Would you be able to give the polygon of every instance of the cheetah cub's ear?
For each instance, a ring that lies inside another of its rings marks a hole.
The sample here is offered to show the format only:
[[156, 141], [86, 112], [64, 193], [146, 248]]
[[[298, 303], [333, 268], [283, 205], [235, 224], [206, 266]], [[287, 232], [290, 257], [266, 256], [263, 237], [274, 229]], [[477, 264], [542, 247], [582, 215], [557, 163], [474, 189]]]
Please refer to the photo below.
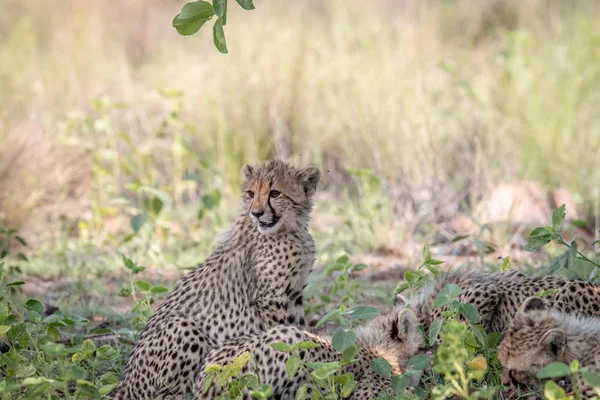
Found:
[[393, 303], [395, 307], [405, 306], [407, 303], [407, 302], [406, 298], [399, 293], [397, 294], [396, 294], [394, 299], [394, 303]]
[[531, 297], [525, 300], [520, 310], [524, 313], [534, 311], [538, 311], [549, 310], [550, 306], [547, 301], [546, 301], [540, 297], [534, 296], [536, 297]]
[[244, 178], [247, 181], [251, 179], [252, 179], [254, 173], [254, 169], [252, 166], [248, 165], [244, 165], [241, 170], [241, 174]]
[[412, 310], [408, 309], [404, 309], [399, 312], [396, 319], [395, 324], [392, 328], [392, 339], [396, 340], [403, 341], [407, 340], [409, 335], [413, 334], [417, 332], [418, 322], [417, 318], [415, 314]]
[[565, 331], [559, 328], [555, 328], [547, 331], [542, 337], [538, 343], [539, 346], [543, 348], [549, 348], [552, 354], [560, 359], [562, 358], [566, 349], [567, 343], [567, 337]]
[[320, 178], [321, 174], [319, 169], [314, 166], [308, 166], [297, 172], [297, 176], [302, 184], [305, 192], [306, 197], [311, 197], [315, 194]]

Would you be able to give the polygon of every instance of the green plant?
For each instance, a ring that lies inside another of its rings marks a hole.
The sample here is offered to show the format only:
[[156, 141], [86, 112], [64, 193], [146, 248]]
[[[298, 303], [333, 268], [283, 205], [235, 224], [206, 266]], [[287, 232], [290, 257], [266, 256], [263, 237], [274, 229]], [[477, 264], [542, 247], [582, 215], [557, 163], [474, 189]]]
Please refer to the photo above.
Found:
[[[432, 258], [429, 244], [425, 244], [422, 252], [423, 262], [415, 271], [407, 271], [404, 275], [404, 282], [399, 284], [395, 290], [395, 294], [398, 294], [408, 290], [410, 296], [414, 295], [416, 291], [422, 287], [426, 282], [430, 281], [442, 273], [436, 266], [441, 264], [444, 262]], [[430, 274], [426, 274], [427, 270]]]
[[[537, 377], [540, 379], [548, 379], [544, 386], [544, 394], [548, 400], [561, 400], [589, 398], [589, 396], [583, 396], [582, 388], [586, 390], [587, 394], [592, 391], [598, 396], [600, 396], [600, 376], [586, 368], [581, 368], [577, 360], [575, 360], [569, 365], [559, 362], [554, 362], [547, 365], [538, 372]], [[563, 388], [558, 385], [552, 379], [569, 378], [574, 392], [568, 395]], [[585, 388], [583, 383], [589, 385]]]
[[[191, 35], [195, 33], [208, 21], [216, 15], [217, 19], [213, 26], [213, 41], [216, 48], [222, 53], [228, 53], [223, 27], [227, 21], [227, 0], [213, 0], [212, 4], [205, 1], [198, 1], [187, 3], [173, 20], [172, 25], [182, 35]], [[254, 10], [253, 0], [237, 0], [238, 4], [243, 8], [247, 10]]]
[[[564, 204], [552, 212], [551, 225], [542, 227], [535, 228], [531, 233], [528, 239], [526, 249], [530, 251], [535, 251], [543, 247], [553, 241], [567, 248], [566, 250], [552, 261], [550, 268], [551, 273], [564, 269], [573, 271], [579, 268], [590, 264], [593, 268], [587, 279], [594, 280], [600, 276], [600, 261], [598, 261], [598, 255], [594, 253], [595, 261], [590, 258], [583, 252], [579, 248], [575, 238], [571, 239], [568, 244], [563, 238], [563, 234], [566, 212]], [[600, 243], [600, 237], [593, 242], [593, 245]]]
[[272, 388], [267, 385], [259, 383], [259, 378], [253, 374], [249, 374], [241, 375], [241, 370], [248, 362], [251, 356], [249, 352], [244, 352], [230, 363], [223, 366], [216, 364], [210, 364], [205, 366], [204, 371], [206, 375], [202, 388], [200, 388], [202, 394], [206, 394], [212, 385], [216, 384], [225, 394], [217, 397], [216, 400], [238, 399], [242, 399], [244, 391], [247, 388], [253, 398], [266, 399], [272, 395]]

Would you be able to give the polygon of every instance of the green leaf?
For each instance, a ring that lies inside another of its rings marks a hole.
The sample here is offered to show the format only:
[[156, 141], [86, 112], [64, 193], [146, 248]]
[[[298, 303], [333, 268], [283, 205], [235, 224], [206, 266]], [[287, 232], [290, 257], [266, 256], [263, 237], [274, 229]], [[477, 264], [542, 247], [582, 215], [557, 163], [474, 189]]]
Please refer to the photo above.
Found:
[[444, 286], [434, 301], [434, 308], [440, 308], [449, 304], [459, 295], [463, 292], [459, 286], [455, 284], [448, 284]]
[[339, 352], [343, 352], [347, 348], [353, 344], [355, 340], [355, 333], [351, 331], [347, 330], [339, 330], [334, 333], [332, 339], [332, 343], [334, 348]]
[[461, 304], [459, 308], [459, 311], [462, 316], [466, 318], [473, 324], [477, 324], [479, 320], [479, 314], [477, 308], [472, 304]]
[[11, 326], [0, 326], [0, 336], [3, 336], [3, 338], [6, 334], [11, 328]]
[[205, 374], [218, 373], [221, 371], [221, 366], [218, 364], [210, 364], [206, 365], [203, 371]]
[[380, 313], [378, 309], [368, 306], [358, 306], [353, 309], [349, 311], [345, 312], [345, 314], [350, 316], [350, 318], [357, 319], [370, 319], [376, 316]]
[[562, 230], [566, 214], [566, 209], [565, 204], [563, 204], [555, 210], [552, 214], [552, 225], [555, 232], [560, 233]]
[[150, 291], [151, 287], [150, 283], [149, 283], [145, 281], [140, 280], [136, 281], [136, 286], [141, 290], [145, 292]]
[[255, 9], [255, 8], [253, 4], [253, 0], [236, 0], [240, 6], [246, 10], [251, 10]]
[[557, 289], [544, 289], [535, 294], [535, 296], [540, 297], [549, 297], [554, 295], [560, 291]]
[[353, 344], [345, 349], [342, 354], [342, 362], [347, 363], [349, 363], [353, 361], [354, 357], [358, 351], [358, 346]]
[[350, 396], [357, 384], [358, 383], [354, 380], [351, 381], [345, 384], [341, 387], [341, 394], [343, 398], [346, 398]]
[[122, 259], [124, 264], [127, 269], [132, 269], [135, 267], [135, 263], [131, 260], [125, 256], [123, 254]]
[[583, 377], [587, 384], [588, 384], [597, 390], [600, 389], [600, 376], [597, 374], [593, 372], [589, 371], [582, 371], [582, 373]]
[[408, 363], [409, 367], [417, 371], [424, 370], [430, 363], [430, 357], [426, 355], [417, 355], [408, 360]]
[[111, 360], [116, 358], [119, 354], [116, 350], [109, 345], [104, 345], [100, 347], [99, 347], [96, 353], [99, 360]]
[[36, 311], [41, 314], [43, 312], [44, 308], [41, 302], [38, 301], [33, 299], [31, 299], [26, 302], [24, 306], [27, 310], [31, 310]]
[[228, 53], [225, 36], [224, 34], [223, 25], [221, 19], [217, 19], [213, 26], [213, 41], [215, 46], [220, 52], [224, 54]]
[[250, 389], [256, 389], [259, 385], [259, 380], [257, 376], [253, 374], [249, 374], [242, 376], [240, 379], [241, 384], [246, 387]]
[[305, 400], [308, 390], [308, 386], [305, 384], [304, 384], [296, 391], [295, 400]]
[[116, 384], [109, 384], [103, 385], [98, 389], [98, 393], [103, 396], [108, 395], [118, 384], [114, 383]]
[[302, 341], [304, 342], [299, 342], [295, 343], [292, 347], [293, 350], [310, 349], [312, 349], [321, 347], [321, 345], [316, 343], [312, 341]]
[[432, 346], [434, 345], [437, 339], [442, 328], [443, 322], [443, 320], [436, 319], [430, 324], [428, 342], [429, 345]]
[[10, 283], [9, 283], [5, 286], [20, 286], [25, 284], [25, 282], [23, 281], [15, 281]]
[[206, 394], [206, 393], [210, 388], [216, 376], [217, 375], [211, 374], [207, 375], [203, 381], [201, 392], [202, 394]]
[[147, 220], [147, 215], [146, 213], [142, 213], [136, 215], [131, 218], [130, 223], [131, 227], [135, 232], [139, 232], [141, 228], [145, 223]]
[[202, 26], [206, 22], [211, 19], [214, 14], [214, 10], [211, 4], [205, 1], [197, 1], [186, 4], [182, 9], [181, 13], [174, 18], [172, 24], [181, 35], [191, 35], [197, 32]]
[[556, 378], [568, 376], [572, 373], [571, 372], [568, 365], [558, 362], [552, 362], [544, 367], [538, 372], [537, 377], [540, 379]]
[[538, 227], [532, 231], [528, 239], [528, 244], [527, 242], [526, 250], [533, 252], [544, 246], [551, 241], [557, 236], [547, 228], [549, 227]]
[[156, 294], [165, 293], [169, 292], [169, 290], [166, 286], [158, 285], [153, 287], [152, 286], [151, 292], [152, 294]]
[[22, 245], [25, 246], [27, 246], [27, 242], [20, 236], [18, 236], [18, 235], [13, 238]]
[[290, 356], [286, 361], [285, 363], [285, 367], [287, 375], [290, 379], [294, 378], [298, 371], [301, 365], [301, 360], [299, 356]]
[[271, 346], [274, 350], [282, 352], [290, 352], [292, 351], [292, 347], [288, 344], [283, 342], [275, 342], [277, 343], [272, 343]]
[[213, 8], [215, 12], [215, 13], [220, 20], [222, 20], [222, 25], [226, 25], [227, 5], [227, 0], [213, 0]]
[[548, 400], [559, 400], [570, 399], [573, 397], [567, 397], [564, 389], [559, 386], [556, 382], [552, 381], [547, 381], [544, 387], [544, 398]]
[[220, 203], [221, 198], [221, 194], [219, 191], [215, 190], [211, 192], [204, 195], [201, 199], [202, 204], [203, 204], [206, 209], [211, 210], [216, 209]]
[[371, 359], [370, 365], [371, 369], [377, 374], [383, 377], [389, 378], [391, 376], [391, 372], [392, 370], [390, 365], [388, 361], [382, 358], [377, 358], [372, 360]]
[[501, 267], [501, 271], [509, 271], [511, 268], [511, 260], [510, 256], [508, 256], [503, 259]]
[[391, 382], [392, 390], [395, 394], [402, 394], [408, 387], [410, 383], [410, 379], [408, 376], [404, 375], [399, 375], [401, 376], [392, 376]]

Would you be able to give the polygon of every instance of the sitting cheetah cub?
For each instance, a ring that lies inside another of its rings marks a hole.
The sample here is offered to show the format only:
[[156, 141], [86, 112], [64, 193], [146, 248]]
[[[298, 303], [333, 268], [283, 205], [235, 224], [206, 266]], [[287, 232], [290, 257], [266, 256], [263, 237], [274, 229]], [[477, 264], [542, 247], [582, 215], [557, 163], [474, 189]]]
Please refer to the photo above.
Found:
[[242, 212], [232, 228], [218, 243], [215, 250], [205, 261], [184, 277], [151, 318], [134, 346], [126, 366], [123, 380], [112, 395], [117, 399], [146, 399], [183, 398], [185, 393], [191, 392], [195, 373], [207, 349], [223, 341], [248, 334], [264, 331], [280, 323], [304, 325], [302, 293], [315, 258], [314, 242], [308, 231], [308, 223], [312, 206], [312, 200], [320, 178], [319, 169], [310, 166], [299, 170], [281, 161], [269, 161], [256, 168], [245, 166], [242, 171], [244, 175]]
[[534, 384], [538, 381], [536, 375], [544, 366], [552, 362], [562, 362], [568, 364], [577, 359], [582, 367], [586, 367], [596, 373], [600, 373], [600, 318], [579, 316], [564, 313], [551, 309], [548, 303], [539, 297], [531, 297], [524, 302], [520, 313], [516, 316], [501, 342], [498, 351], [498, 358], [503, 366], [503, 385], [529, 385]]
[[[273, 397], [280, 399], [294, 399], [296, 391], [304, 384], [309, 384], [310, 380], [302, 369], [290, 380], [286, 374], [286, 354], [272, 349], [271, 344], [278, 342], [291, 344], [303, 341], [313, 341], [321, 347], [299, 351], [303, 362], [331, 362], [340, 361], [342, 355], [334, 349], [331, 339], [300, 330], [294, 327], [280, 326], [259, 334], [251, 335], [225, 342], [221, 345], [212, 349], [205, 358], [205, 364], [228, 364], [245, 351], [250, 352], [251, 358], [242, 370], [242, 374], [252, 373], [257, 374], [261, 383], [270, 384], [273, 388]], [[408, 361], [424, 344], [423, 336], [418, 330], [417, 318], [412, 310], [404, 309], [380, 315], [364, 325], [355, 329], [356, 341], [361, 347], [355, 358], [359, 361], [344, 368], [344, 373], [353, 372], [357, 385], [349, 398], [355, 400], [369, 399], [378, 395], [383, 388], [389, 386], [390, 380], [375, 374], [370, 368], [370, 361], [380, 357], [386, 359], [392, 367], [392, 374], [400, 374], [407, 366]], [[222, 392], [214, 383], [206, 393], [201, 393], [206, 375], [201, 370], [197, 380], [195, 399], [213, 399]], [[244, 399], [251, 399], [246, 393]]]

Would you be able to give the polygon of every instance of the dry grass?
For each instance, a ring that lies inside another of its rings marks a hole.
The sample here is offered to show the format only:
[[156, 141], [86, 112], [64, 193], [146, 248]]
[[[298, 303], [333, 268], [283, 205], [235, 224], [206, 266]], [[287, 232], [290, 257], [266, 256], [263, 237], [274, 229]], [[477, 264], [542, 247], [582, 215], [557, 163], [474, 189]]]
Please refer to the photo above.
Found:
[[[380, 220], [392, 215], [416, 227], [424, 219], [434, 221], [477, 203], [490, 183], [523, 178], [535, 180], [550, 188], [565, 187], [574, 193], [587, 217], [600, 225], [600, 171], [597, 167], [600, 144], [600, 114], [596, 111], [600, 96], [600, 21], [597, 2], [495, 1], [377, 1], [368, 3], [351, 0], [258, 3], [255, 12], [243, 12], [233, 2], [226, 34], [231, 54], [224, 56], [213, 49], [208, 27], [193, 37], [180, 37], [169, 25], [182, 3], [174, 1], [79, 2], [74, 0], [26, 2], [7, 0], [0, 25], [0, 123], [9, 130], [31, 118], [44, 127], [38, 137], [56, 137], [90, 150], [96, 163], [120, 174], [94, 190], [121, 196], [127, 180], [121, 167], [114, 168], [114, 158], [129, 158], [138, 180], [176, 192], [177, 173], [195, 171], [198, 160], [208, 161], [231, 183], [236, 183], [240, 165], [273, 156], [287, 157], [299, 163], [313, 161], [325, 166], [325, 188], [357, 188], [357, 180], [347, 172], [347, 168], [368, 168], [383, 178], [382, 193], [390, 202]], [[175, 123], [157, 140], [160, 121], [174, 103], [157, 95], [157, 89], [172, 88], [185, 92]], [[129, 107], [110, 111], [108, 119], [113, 134], [93, 123], [104, 117], [89, 104], [105, 94]], [[6, 181], [1, 184], [31, 205], [52, 197]], [[6, 202], [2, 212], [13, 214], [9, 222], [17, 223], [24, 213]], [[44, 190], [63, 187], [70, 179], [36, 185]], [[118, 134], [124, 131], [139, 150], [133, 151]], [[71, 125], [73, 112], [83, 113], [82, 123]]]

